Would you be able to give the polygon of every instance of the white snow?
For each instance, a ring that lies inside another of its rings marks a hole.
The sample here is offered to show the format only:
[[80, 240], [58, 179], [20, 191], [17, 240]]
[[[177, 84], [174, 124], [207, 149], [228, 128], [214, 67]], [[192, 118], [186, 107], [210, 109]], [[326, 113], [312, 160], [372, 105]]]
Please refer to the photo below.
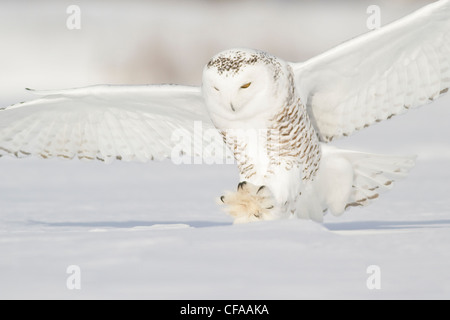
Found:
[[[142, 164], [116, 162], [110, 165], [94, 162], [2, 158], [0, 186], [0, 298], [84, 298], [227, 299], [389, 298], [450, 298], [450, 171], [448, 154], [440, 155], [440, 148], [434, 148], [434, 156], [421, 161], [419, 145], [417, 165], [408, 178], [398, 182], [394, 189], [366, 208], [350, 210], [341, 217], [326, 216], [323, 226], [311, 221], [291, 220], [234, 225], [215, 203], [214, 198], [237, 184], [237, 169], [231, 165], [175, 165], [169, 162]], [[448, 96], [432, 105], [374, 127], [353, 137], [353, 149], [376, 149], [380, 148], [413, 150], [417, 129], [408, 127], [406, 123], [426, 118], [426, 131], [419, 134], [426, 137], [440, 131], [440, 143], [445, 144], [450, 134], [449, 127], [440, 124], [442, 118], [450, 119], [450, 100]], [[66, 267], [77, 264], [81, 270], [81, 290], [68, 290], [66, 286]], [[369, 290], [365, 284], [369, 275], [365, 271], [370, 264], [381, 267], [381, 289]], [[404, 129], [408, 138], [402, 141], [395, 135], [399, 127]], [[368, 143], [358, 143], [364, 134]]]
[[[87, 299], [99, 298], [176, 299], [416, 299], [450, 299], [450, 125], [450, 96], [446, 95], [432, 104], [376, 125], [346, 139], [337, 141], [334, 145], [357, 150], [390, 154], [418, 154], [417, 164], [410, 175], [368, 207], [351, 209], [340, 217], [326, 216], [324, 224], [301, 220], [273, 221], [232, 226], [232, 219], [224, 214], [214, 201], [224, 190], [235, 188], [238, 182], [237, 169], [232, 165], [174, 165], [169, 161], [144, 164], [116, 162], [110, 165], [94, 162], [55, 160], [0, 158], [0, 298]], [[69, 276], [66, 271], [70, 265], [79, 265], [81, 290], [69, 290], [65, 284]], [[370, 290], [365, 283], [371, 275], [365, 272], [370, 265], [380, 266], [382, 288]], [[12, 96], [0, 94], [1, 105], [12, 102]], [[22, 83], [26, 81], [26, 72], [18, 72]]]

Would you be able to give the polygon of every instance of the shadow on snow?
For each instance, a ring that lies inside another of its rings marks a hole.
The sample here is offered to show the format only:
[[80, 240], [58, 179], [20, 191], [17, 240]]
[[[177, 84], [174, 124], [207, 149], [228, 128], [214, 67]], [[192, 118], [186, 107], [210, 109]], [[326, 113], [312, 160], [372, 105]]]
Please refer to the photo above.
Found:
[[40, 225], [52, 227], [77, 227], [108, 228], [126, 228], [145, 227], [149, 227], [159, 225], [165, 225], [169, 226], [174, 225], [181, 225], [179, 224], [187, 225], [191, 227], [198, 228], [233, 225], [231, 222], [198, 221], [100, 221], [78, 222], [49, 222], [32, 220], [28, 220], [28, 224], [35, 225]]
[[432, 228], [446, 228], [450, 227], [450, 220], [441, 219], [443, 220], [430, 220], [408, 221], [362, 221], [350, 222], [324, 223], [324, 226], [329, 230], [334, 231], [357, 230], [394, 230], [409, 229]]

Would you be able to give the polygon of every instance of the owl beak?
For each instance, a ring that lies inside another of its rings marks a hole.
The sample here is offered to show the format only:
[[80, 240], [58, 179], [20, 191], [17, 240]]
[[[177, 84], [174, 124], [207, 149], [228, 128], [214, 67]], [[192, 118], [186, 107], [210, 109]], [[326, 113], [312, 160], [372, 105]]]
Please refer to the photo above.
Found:
[[230, 106], [233, 112], [235, 112], [235, 109], [232, 103], [230, 103]]

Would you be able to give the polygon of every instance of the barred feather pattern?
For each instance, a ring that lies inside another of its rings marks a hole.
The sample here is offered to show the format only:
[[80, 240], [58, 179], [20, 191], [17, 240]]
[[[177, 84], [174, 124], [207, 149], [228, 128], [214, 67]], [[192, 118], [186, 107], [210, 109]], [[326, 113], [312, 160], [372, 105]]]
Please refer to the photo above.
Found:
[[257, 172], [258, 165], [255, 163], [256, 159], [251, 154], [252, 145], [256, 140], [249, 139], [249, 135], [244, 134], [240, 135], [235, 131], [231, 130], [225, 130], [221, 131], [224, 141], [234, 154], [241, 176], [244, 180], [251, 180], [254, 176], [263, 174], [264, 179], [272, 177], [280, 168], [289, 171], [295, 168], [300, 169], [301, 177], [297, 178], [306, 181], [313, 180], [318, 170], [321, 157], [321, 151], [318, 137], [309, 118], [305, 107], [300, 98], [297, 97], [292, 70], [289, 70], [289, 80], [290, 84], [286, 100], [283, 107], [269, 120], [267, 129], [258, 132], [257, 136], [260, 150], [263, 150], [264, 155], [258, 159], [265, 158], [266, 163], [265, 172]]

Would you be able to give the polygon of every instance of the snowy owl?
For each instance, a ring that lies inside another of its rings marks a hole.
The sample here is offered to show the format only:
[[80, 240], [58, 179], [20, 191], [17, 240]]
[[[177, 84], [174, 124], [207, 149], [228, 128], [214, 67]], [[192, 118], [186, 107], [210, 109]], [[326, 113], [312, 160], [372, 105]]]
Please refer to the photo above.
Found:
[[414, 157], [399, 157], [371, 154], [338, 149], [327, 145], [333, 139], [351, 134], [370, 125], [430, 102], [447, 92], [450, 85], [450, 1], [437, 1], [396, 22], [353, 39], [305, 62], [288, 62], [262, 51], [249, 49], [232, 49], [216, 54], [204, 67], [201, 87], [174, 85], [100, 85], [56, 91], [34, 91], [40, 98], [7, 107], [0, 112], [0, 152], [18, 157], [34, 155], [44, 158], [56, 157], [85, 159], [139, 161], [181, 157], [225, 157], [230, 150], [241, 174], [235, 191], [229, 191], [217, 198], [236, 223], [294, 217], [321, 221], [326, 210], [337, 216], [350, 207], [366, 205], [392, 186], [395, 179], [406, 175], [414, 164]]

